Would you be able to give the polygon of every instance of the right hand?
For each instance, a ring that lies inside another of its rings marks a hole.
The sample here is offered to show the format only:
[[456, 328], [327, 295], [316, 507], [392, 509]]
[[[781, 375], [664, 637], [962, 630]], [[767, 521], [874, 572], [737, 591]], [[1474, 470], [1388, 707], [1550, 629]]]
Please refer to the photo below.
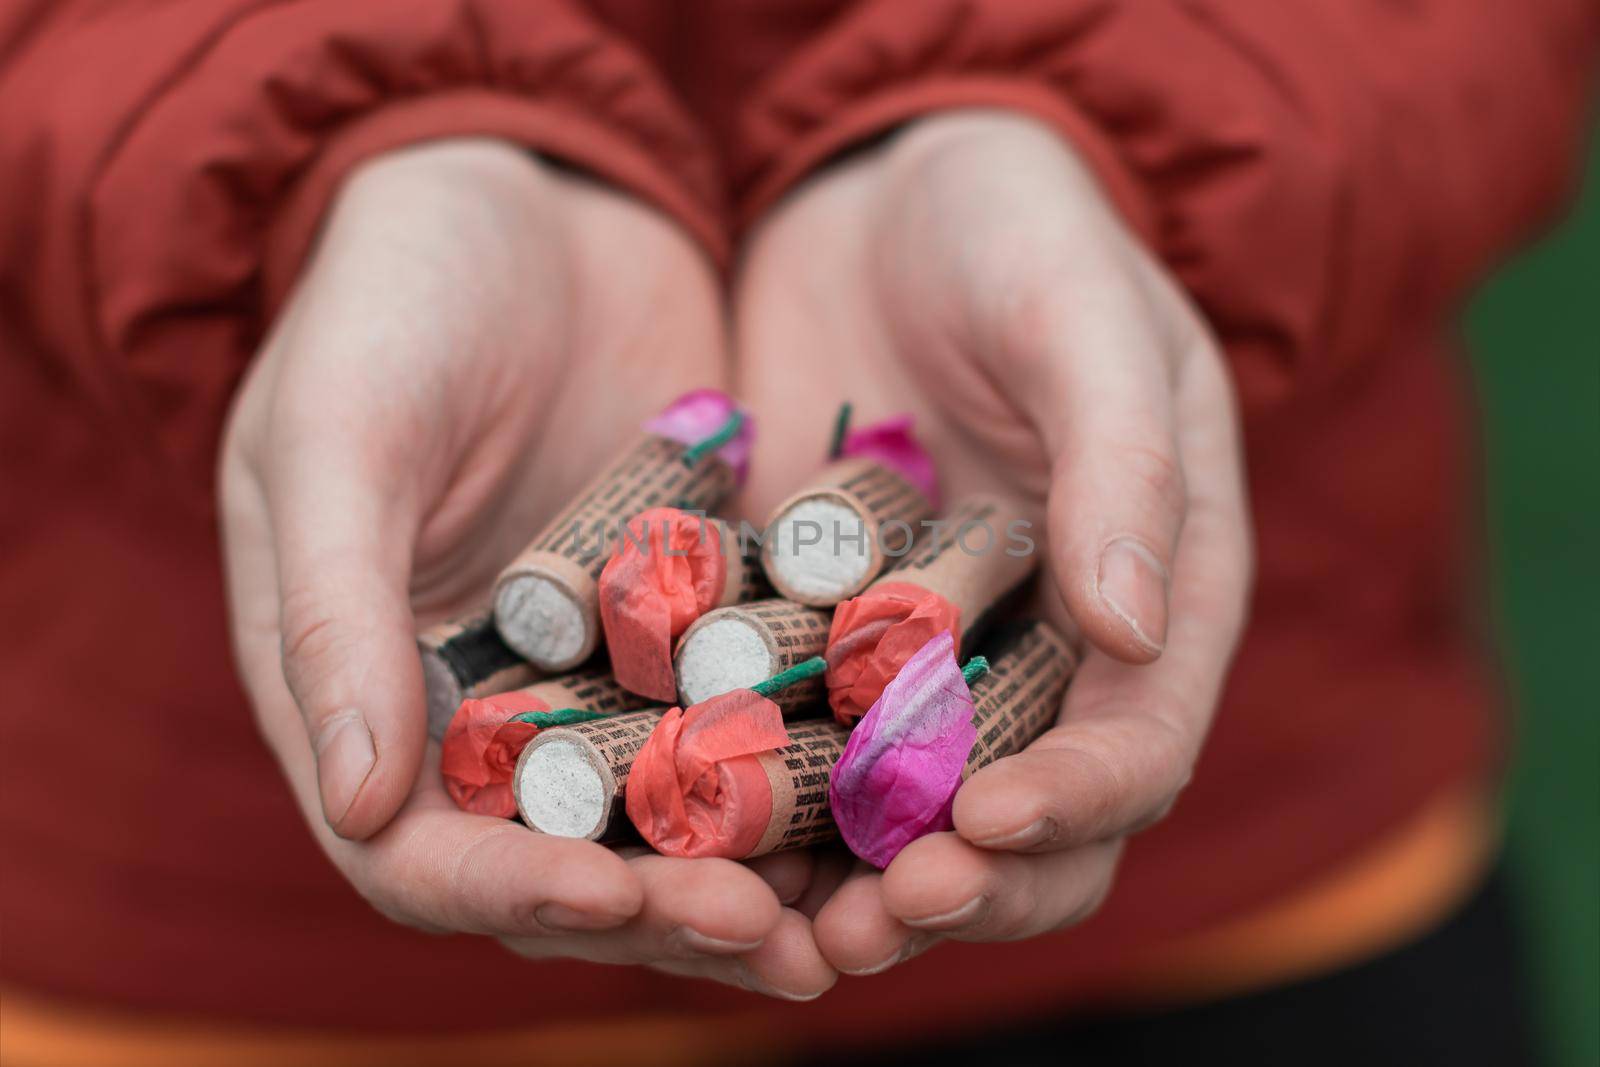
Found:
[[387, 917], [428, 930], [491, 934], [525, 956], [646, 964], [794, 998], [818, 995], [834, 981], [800, 913], [781, 906], [782, 864], [763, 877], [735, 862], [621, 856], [593, 843], [540, 836], [513, 822], [458, 811], [441, 786], [437, 746], [427, 741], [415, 629], [483, 600], [494, 575], [648, 416], [687, 388], [724, 383], [728, 368], [714, 271], [673, 224], [622, 195], [493, 140], [456, 140], [395, 152], [360, 168], [337, 199], [317, 249], [234, 401], [220, 459], [221, 519], [235, 656], [258, 719], [321, 846], [356, 889]]

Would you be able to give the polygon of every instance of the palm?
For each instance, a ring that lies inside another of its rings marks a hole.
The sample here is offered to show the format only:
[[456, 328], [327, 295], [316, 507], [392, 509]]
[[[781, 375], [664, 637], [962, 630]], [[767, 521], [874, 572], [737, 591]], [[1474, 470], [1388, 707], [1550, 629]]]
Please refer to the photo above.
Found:
[[[643, 422], [673, 397], [697, 386], [722, 384], [726, 374], [719, 298], [710, 265], [670, 223], [636, 202], [577, 177], [555, 176], [561, 187], [562, 247], [536, 234], [506, 234], [510, 252], [526, 262], [513, 281], [517, 311], [494, 318], [513, 329], [459, 388], [455, 405], [430, 408], [440, 436], [459, 447], [429, 488], [434, 498], [418, 530], [412, 589], [421, 622], [482, 598], [495, 574], [600, 466], [627, 444]], [[457, 377], [448, 365], [457, 354], [440, 351], [440, 375]], [[569, 271], [562, 284], [538, 292], [560, 267]]]
[[720, 302], [710, 267], [666, 219], [592, 182], [547, 170], [505, 145], [465, 142], [398, 153], [349, 183], [304, 277], [237, 398], [224, 448], [221, 493], [234, 640], [239, 665], [260, 722], [321, 845], [362, 894], [389, 915], [414, 925], [497, 935], [524, 954], [647, 963], [765, 988], [824, 987], [830, 976], [762, 879], [738, 865], [644, 857], [627, 860], [596, 844], [531, 834], [501, 820], [457, 811], [441, 789], [437, 745], [427, 744], [413, 628], [483, 597], [495, 572], [651, 414], [680, 392], [725, 378]]
[[941, 935], [977, 940], [1029, 936], [1080, 918], [1109, 885], [1121, 836], [1159, 816], [1185, 780], [1202, 738], [1240, 620], [1249, 567], [1231, 398], [1214, 345], [1178, 288], [1117, 219], [1092, 176], [1059, 137], [1016, 116], [972, 112], [923, 120], [889, 141], [834, 165], [790, 196], [755, 234], [736, 294], [740, 387], [764, 425], [745, 510], [759, 517], [813, 469], [826, 446], [833, 406], [849, 398], [868, 419], [908, 410], [939, 467], [947, 498], [979, 487], [1010, 492], [1048, 522], [1035, 534], [1045, 575], [1042, 610], [1090, 645], [1056, 727], [1027, 751], [980, 772], [956, 797], [956, 832], [917, 840], [881, 875], [863, 870], [813, 892], [817, 944], [840, 970], [872, 971], [915, 953]]
[[946, 500], [980, 488], [1004, 490], [1043, 515], [1049, 476], [1048, 454], [1042, 437], [970, 354], [967, 297], [952, 284], [951, 271], [904, 270], [900, 259], [927, 264], [941, 254], [937, 234], [908, 225], [932, 190], [913, 188], [896, 200], [896, 212], [885, 213], [884, 162], [879, 151], [845, 162], [808, 185], [761, 227], [754, 240], [736, 296], [740, 390], [762, 427], [743, 510], [758, 520], [811, 473], [826, 451], [837, 405], [848, 400], [862, 422], [906, 410], [915, 416], [917, 437], [936, 459]]

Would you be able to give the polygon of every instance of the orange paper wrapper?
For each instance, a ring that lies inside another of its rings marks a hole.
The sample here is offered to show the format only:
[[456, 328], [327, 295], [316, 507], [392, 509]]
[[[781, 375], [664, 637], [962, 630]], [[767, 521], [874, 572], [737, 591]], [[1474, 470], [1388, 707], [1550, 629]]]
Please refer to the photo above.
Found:
[[627, 816], [646, 841], [662, 855], [741, 858], [753, 853], [771, 817], [772, 794], [758, 756], [789, 743], [780, 708], [769, 699], [742, 688], [682, 710], [669, 709], [635, 759], [626, 800]]
[[852, 724], [867, 712], [902, 666], [941, 630], [949, 630], [959, 648], [965, 633], [979, 629], [993, 608], [1029, 577], [1037, 561], [1034, 554], [1012, 555], [1007, 535], [1013, 523], [1029, 521], [1023, 509], [1001, 497], [983, 494], [961, 500], [946, 517], [938, 535], [914, 549], [902, 564], [873, 583], [863, 594], [837, 606], [826, 651], [828, 696], [838, 722]]
[[535, 683], [519, 690], [463, 701], [443, 735], [440, 768], [449, 794], [463, 810], [509, 818], [517, 813], [510, 783], [513, 769], [525, 745], [541, 732], [539, 724], [508, 721], [519, 714], [574, 710], [610, 716], [645, 706], [646, 701], [622, 688], [607, 671], [593, 669]]
[[515, 764], [524, 746], [538, 733], [537, 725], [508, 721], [518, 713], [550, 711], [548, 704], [521, 691], [463, 701], [443, 737], [440, 769], [448, 794], [461, 810], [509, 819], [517, 811], [510, 783]]
[[723, 521], [668, 508], [648, 509], [628, 523], [628, 535], [603, 570], [598, 584], [599, 608], [612, 667], [619, 682], [628, 689], [665, 704], [677, 696], [672, 654], [674, 640], [707, 611], [751, 597], [756, 589], [757, 575], [751, 561], [741, 554], [736, 536]]

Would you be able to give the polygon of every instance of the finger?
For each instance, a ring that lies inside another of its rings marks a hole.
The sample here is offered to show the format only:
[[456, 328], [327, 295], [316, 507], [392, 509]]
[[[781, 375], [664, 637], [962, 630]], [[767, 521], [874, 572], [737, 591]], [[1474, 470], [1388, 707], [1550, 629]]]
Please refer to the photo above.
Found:
[[898, 856], [883, 874], [881, 894], [885, 912], [915, 931], [966, 941], [1005, 941], [1031, 937], [1082, 921], [1096, 910], [1109, 891], [1121, 843], [1105, 843], [1067, 852], [1028, 856], [980, 850], [948, 832], [917, 839]]
[[812, 880], [800, 898], [791, 906], [812, 921], [822, 908], [853, 870], [857, 861], [853, 855], [842, 847], [817, 849]]
[[362, 845], [335, 845], [335, 858], [373, 905], [399, 922], [431, 929], [503, 936], [545, 936], [567, 932], [611, 929], [630, 921], [643, 905], [643, 888], [626, 863], [594, 843], [538, 835], [514, 823], [459, 812], [443, 805], [410, 809], [381, 834]]
[[978, 771], [958, 792], [954, 805], [955, 828], [966, 840], [987, 848], [1014, 850], [1066, 849], [1132, 832], [1163, 816], [1187, 782], [1207, 730], [1244, 618], [1252, 568], [1242, 478], [1228, 386], [1216, 364], [1197, 363], [1187, 373], [1180, 396], [1182, 443], [1190, 476], [1191, 504], [1179, 543], [1168, 648], [1158, 662], [1134, 667], [1100, 655], [1088, 655], [1068, 691], [1060, 722], [1021, 753]]
[[644, 940], [631, 946], [634, 952], [671, 973], [708, 978], [784, 999], [809, 1001], [829, 988], [837, 976], [814, 945], [810, 921], [792, 909], [780, 907], [769, 886], [748, 866], [721, 859], [688, 860], [646, 855], [632, 862], [646, 886], [645, 907], [628, 932]]
[[781, 906], [771, 888], [754, 871], [734, 861], [722, 859], [684, 859], [645, 854], [629, 862], [644, 887], [644, 905], [631, 933], [638, 935], [634, 948], [642, 957], [699, 954], [729, 955], [756, 949], [778, 923]]
[[574, 937], [508, 938], [507, 947], [529, 958], [565, 956], [612, 964], [646, 964], [675, 975], [709, 979], [783, 999], [809, 1000], [829, 988], [837, 976], [815, 947], [808, 919], [791, 909], [780, 908], [770, 890], [754, 872], [732, 861], [641, 856], [629, 862], [644, 886], [644, 904], [636, 918], [617, 930]]
[[794, 909], [784, 908], [776, 926], [758, 949], [741, 955], [738, 959], [744, 970], [745, 986], [755, 992], [791, 1001], [806, 1001], [815, 999], [830, 989], [837, 980], [837, 973], [822, 956], [815, 943], [811, 921]]
[[383, 827], [402, 804], [415, 778], [425, 740], [422, 681], [407, 590], [415, 518], [384, 459], [367, 454], [371, 437], [354, 426], [313, 426], [286, 415], [276, 428], [264, 486], [278, 561], [283, 674], [300, 711], [316, 762], [322, 815], [339, 835], [362, 840]]
[[878, 974], [912, 958], [937, 942], [943, 936], [936, 932], [919, 931], [902, 923], [886, 910], [882, 892], [882, 873], [863, 863], [851, 873], [822, 907], [814, 922], [814, 937], [824, 958], [841, 973], [856, 976]]
[[785, 906], [792, 906], [805, 894], [811, 885], [816, 872], [815, 851], [811, 849], [794, 849], [782, 852], [771, 853], [745, 861], [745, 865], [767, 883], [780, 903]]
[[810, 1001], [828, 990], [837, 979], [837, 972], [822, 958], [813, 941], [810, 921], [792, 909], [783, 909], [779, 922], [758, 949], [734, 957], [660, 961], [651, 965], [657, 970], [677, 976], [707, 979], [779, 999], [794, 1001]]
[[[758, 948], [778, 922], [780, 907], [770, 888], [755, 874], [741, 865], [724, 859], [685, 859], [642, 854], [625, 861], [643, 891], [638, 912], [627, 924], [598, 937], [524, 939], [507, 942], [510, 949], [530, 958], [570, 956], [600, 963], [633, 964], [702, 963], [709, 959], [732, 960], [737, 954]], [[731, 975], [738, 969], [732, 965], [722, 970]], [[708, 973], [703, 966], [696, 973]]]
[[[551, 934], [568, 929], [602, 929], [624, 923], [642, 907], [643, 889], [625, 861], [599, 845], [537, 835], [508, 822], [460, 812], [442, 791], [436, 747], [430, 749], [408, 806], [383, 832], [360, 845], [341, 839], [320, 819], [312, 827], [333, 861], [367, 899], [396, 921], [433, 930], [458, 930], [501, 935]], [[291, 790], [308, 817], [319, 808], [317, 769], [279, 665], [272, 554], [263, 498], [252, 481], [231, 468], [224, 479], [225, 542], [236, 657], [268, 744], [278, 753]]]
[[1047, 515], [1051, 571], [1072, 616], [1090, 641], [1110, 655], [1131, 662], [1148, 662], [1160, 655], [1167, 641], [1169, 589], [1177, 540], [1185, 517], [1186, 485], [1174, 424], [1172, 381], [1176, 355], [1152, 324], [1151, 310], [1123, 271], [1104, 271], [1089, 279], [1074, 265], [1035, 276], [1028, 293], [1017, 295], [1002, 330], [1002, 376], [1045, 440], [1052, 466]]

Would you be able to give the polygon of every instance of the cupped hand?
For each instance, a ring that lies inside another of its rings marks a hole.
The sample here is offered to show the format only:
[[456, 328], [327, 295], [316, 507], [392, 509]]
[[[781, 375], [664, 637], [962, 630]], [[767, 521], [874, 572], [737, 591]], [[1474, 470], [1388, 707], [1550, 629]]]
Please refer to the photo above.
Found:
[[803, 920], [753, 871], [737, 863], [620, 856], [598, 845], [537, 835], [519, 824], [456, 810], [440, 783], [437, 746], [427, 742], [421, 674], [413, 638], [417, 628], [482, 600], [497, 570], [657, 410], [680, 392], [726, 379], [724, 329], [713, 270], [669, 221], [621, 194], [492, 140], [455, 140], [392, 153], [357, 170], [338, 197], [312, 259], [261, 349], [232, 409], [220, 465], [221, 518], [235, 656], [260, 723], [318, 840], [344, 875], [383, 914], [421, 928], [495, 935], [521, 954], [649, 964], [788, 995], [812, 996], [833, 981]]
[[1079, 921], [1109, 892], [1124, 837], [1162, 817], [1186, 783], [1201, 747], [1244, 616], [1252, 563], [1234, 400], [1216, 343], [1175, 282], [1130, 232], [1075, 151], [1050, 129], [1018, 114], [973, 110], [927, 118], [832, 165], [782, 202], [754, 232], [734, 295], [740, 387], [764, 428], [744, 506], [759, 517], [805, 476], [825, 449], [835, 404], [850, 398], [863, 420], [909, 409], [940, 468], [947, 499], [980, 486], [1009, 493], [1039, 509], [1047, 609], [1088, 647], [1055, 726], [1030, 747], [975, 774], [955, 797], [954, 830], [915, 841], [882, 873], [860, 867], [821, 903], [814, 922], [817, 942], [832, 965], [854, 974], [884, 970], [945, 937], [977, 941], [1027, 938]]

